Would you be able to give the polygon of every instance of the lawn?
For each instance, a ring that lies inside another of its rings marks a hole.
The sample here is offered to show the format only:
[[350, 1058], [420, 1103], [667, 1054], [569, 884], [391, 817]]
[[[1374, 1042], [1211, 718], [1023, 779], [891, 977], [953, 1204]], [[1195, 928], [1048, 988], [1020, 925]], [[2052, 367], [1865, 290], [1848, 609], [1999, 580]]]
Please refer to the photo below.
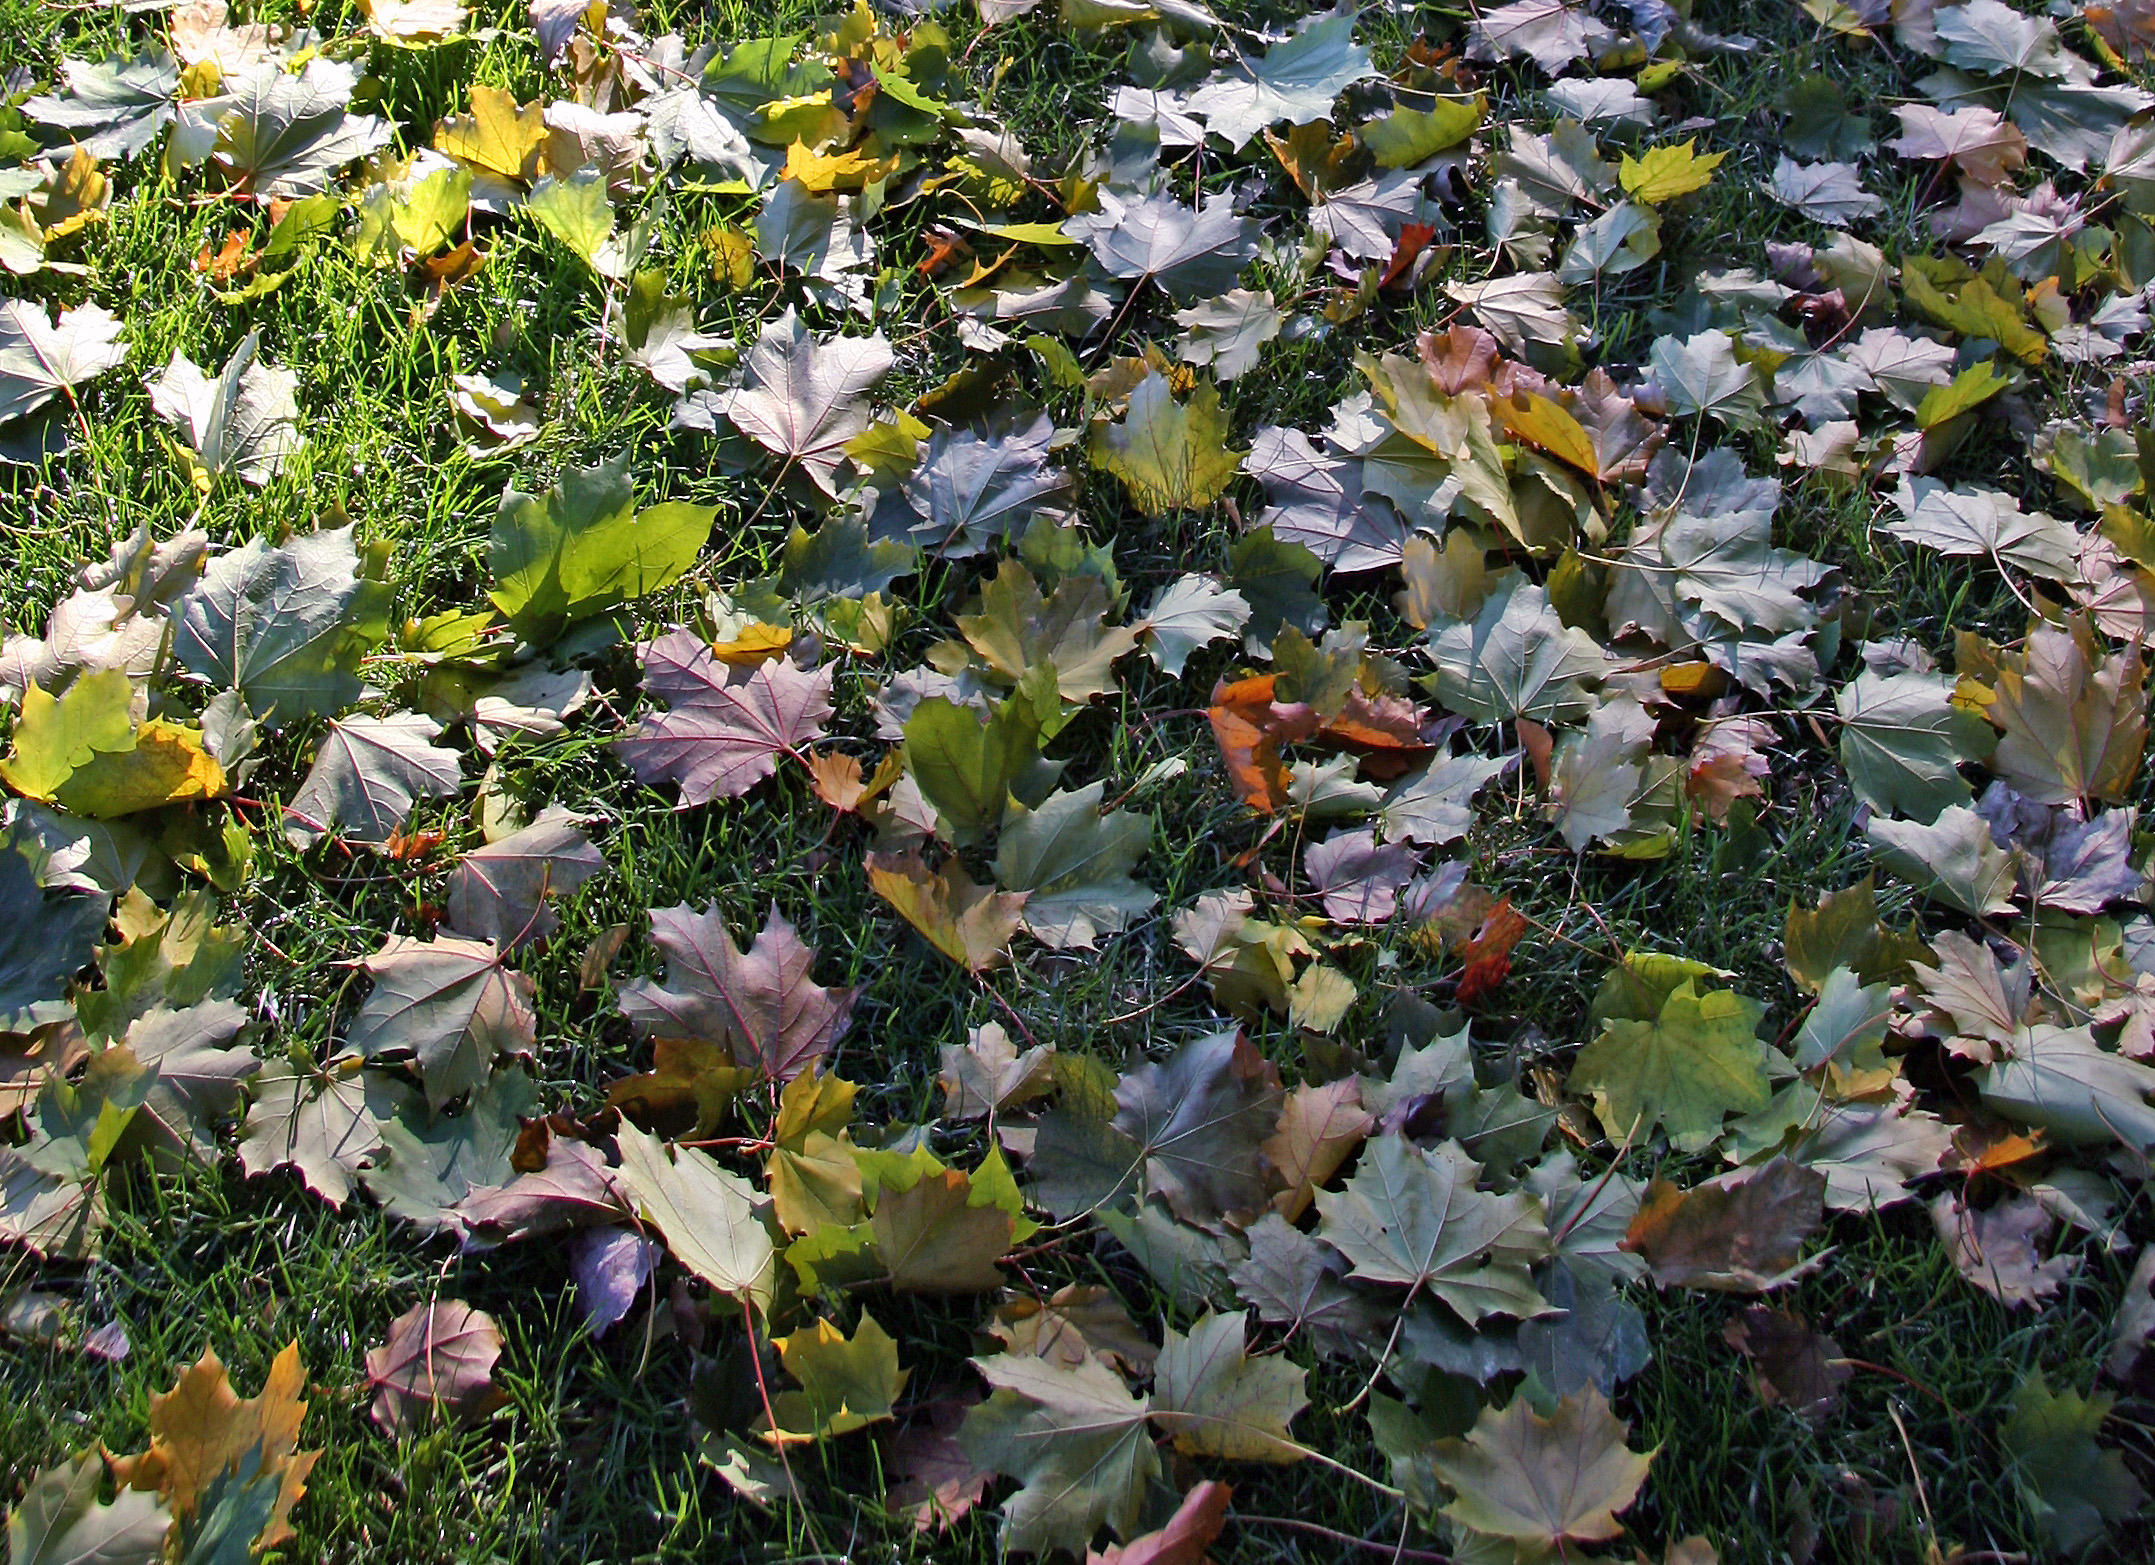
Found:
[[1341, 11], [1173, 0], [963, 0], [937, 7], [365, 0], [0, 5], [0, 622], [0, 1489], [13, 1565], [64, 1560], [1323, 1560], [2145, 1560], [2154, 1435], [2155, 934], [2142, 805], [2155, 536], [2146, 299], [2155, 269], [2155, 16], [2144, 8], [1542, 1]]

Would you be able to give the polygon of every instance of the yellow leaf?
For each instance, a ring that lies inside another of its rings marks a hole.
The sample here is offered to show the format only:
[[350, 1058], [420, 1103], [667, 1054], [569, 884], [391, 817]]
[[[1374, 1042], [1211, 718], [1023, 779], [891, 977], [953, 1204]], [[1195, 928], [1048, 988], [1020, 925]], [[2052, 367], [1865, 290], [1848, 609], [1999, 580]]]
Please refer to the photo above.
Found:
[[1499, 420], [1511, 435], [1542, 450], [1591, 476], [1599, 473], [1597, 452], [1589, 436], [1574, 416], [1549, 398], [1523, 391], [1512, 396], [1491, 395], [1490, 402]]
[[1727, 154], [1723, 153], [1696, 154], [1694, 138], [1681, 144], [1651, 148], [1638, 158], [1625, 153], [1619, 166], [1619, 181], [1626, 194], [1653, 206], [1701, 190], [1709, 184], [1714, 170]]
[[835, 190], [858, 191], [868, 184], [888, 178], [897, 168], [899, 159], [895, 154], [879, 158], [862, 146], [836, 153], [812, 152], [803, 142], [796, 140], [789, 147], [780, 178], [797, 180], [812, 193], [828, 193]]
[[98, 160], [78, 143], [66, 163], [56, 166], [32, 200], [32, 209], [47, 242], [55, 242], [94, 221], [104, 220], [112, 195], [111, 183], [99, 169]]
[[759, 622], [751, 622], [730, 639], [713, 645], [713, 653], [718, 660], [732, 667], [753, 667], [785, 652], [793, 638], [793, 631], [787, 627], [774, 626]]
[[531, 181], [541, 172], [541, 151], [547, 140], [543, 106], [537, 100], [519, 107], [512, 94], [496, 87], [473, 85], [470, 112], [445, 118], [436, 128], [435, 149], [474, 168], [513, 181]]
[[113, 1459], [116, 1481], [137, 1491], [158, 1493], [173, 1513], [183, 1517], [195, 1510], [207, 1489], [221, 1476], [238, 1473], [249, 1459], [259, 1460], [258, 1474], [280, 1474], [279, 1495], [255, 1546], [271, 1547], [291, 1534], [287, 1516], [305, 1492], [305, 1478], [321, 1452], [297, 1450], [299, 1432], [309, 1405], [299, 1398], [307, 1383], [296, 1340], [276, 1355], [259, 1396], [240, 1399], [214, 1349], [184, 1371], [170, 1392], [150, 1396], [150, 1446], [138, 1455]]
[[200, 731], [153, 718], [136, 726], [131, 716], [132, 688], [125, 672], [114, 668], [82, 676], [58, 699], [34, 684], [26, 691], [15, 728], [13, 753], [0, 764], [0, 779], [22, 794], [96, 819], [114, 818], [171, 803], [212, 798], [224, 790], [225, 778], [220, 764], [202, 749]]
[[899, 856], [872, 852], [867, 863], [872, 888], [943, 954], [976, 974], [1009, 959], [1007, 945], [1018, 928], [1027, 894], [992, 891], [973, 882], [960, 862], [954, 858], [940, 871], [931, 871], [916, 850]]
[[745, 289], [754, 277], [753, 245], [749, 233], [737, 226], [722, 224], [707, 231], [704, 237], [713, 250], [713, 276], [735, 291]]

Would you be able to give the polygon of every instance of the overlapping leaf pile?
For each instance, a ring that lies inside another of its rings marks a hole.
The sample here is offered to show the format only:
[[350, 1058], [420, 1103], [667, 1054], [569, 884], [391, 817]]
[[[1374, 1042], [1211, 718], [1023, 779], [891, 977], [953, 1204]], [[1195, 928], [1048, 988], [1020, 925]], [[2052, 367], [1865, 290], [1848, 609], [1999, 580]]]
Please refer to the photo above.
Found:
[[[85, 291], [100, 221], [161, 179], [261, 211], [195, 265], [227, 309], [246, 313], [333, 247], [401, 276], [420, 331], [508, 235], [538, 236], [604, 300], [604, 355], [647, 375], [688, 452], [738, 477], [735, 507], [652, 498], [621, 456], [502, 492], [478, 582], [438, 613], [398, 611], [395, 530], [336, 517], [245, 540], [136, 532], [0, 653], [12, 713], [0, 936], [0, 1234], [27, 1270], [8, 1319], [62, 1334], [59, 1293], [137, 1169], [237, 1163], [468, 1252], [515, 1243], [565, 1255], [590, 1332], [662, 1310], [736, 1343], [695, 1404], [703, 1457], [747, 1503], [810, 1506], [802, 1445], [878, 1441], [894, 1526], [967, 1527], [992, 1503], [1009, 1552], [1195, 1561], [1231, 1515], [1215, 1470], [1310, 1461], [1347, 1472], [1472, 1560], [1580, 1559], [1616, 1542], [1652, 1468], [1610, 1405], [1652, 1359], [1642, 1289], [1769, 1293], [1811, 1270], [1835, 1220], [1921, 1201], [1970, 1287], [2039, 1310], [2119, 1228], [2155, 1143], [2155, 928], [2140, 824], [2155, 537], [2137, 361], [2155, 255], [2155, 96], [2133, 84], [2155, 28], [2130, 5], [2060, 20], [1999, 4], [1805, 5], [1820, 27], [1916, 62], [1888, 142], [1821, 76], [1786, 81], [1764, 191], [1796, 233], [1640, 300], [1663, 251], [1741, 171], [1663, 103], [1706, 57], [1755, 49], [1660, 1], [1521, 0], [1405, 41], [1346, 11], [1250, 33], [1185, 0], [980, 1], [978, 24], [1129, 37], [1090, 145], [1053, 167], [996, 118], [945, 21], [855, 9], [806, 32], [687, 45], [600, 5], [535, 0], [514, 42], [550, 62], [552, 100], [476, 83], [438, 124], [398, 123], [363, 68], [478, 26], [457, 3], [373, 0], [357, 32], [233, 19], [217, 0], [144, 19], [132, 57], [75, 60], [4, 110], [0, 427], [9, 460], [66, 475], [107, 387], [135, 373], [194, 493], [270, 484], [308, 440], [309, 408], [258, 329], [221, 366], [131, 359], [128, 319]], [[794, 922], [671, 905], [580, 955], [593, 991], [635, 938], [664, 965], [615, 994], [640, 1055], [582, 1100], [542, 1089], [534, 972], [580, 886], [614, 874], [605, 821], [518, 809], [501, 779], [549, 747], [599, 737], [577, 764], [626, 769], [646, 810], [724, 810], [776, 788], [829, 815], [818, 875], [858, 877], [996, 1015], [955, 1040], [865, 1031]], [[1470, 844], [1489, 815], [1539, 823], [1552, 876], [1575, 855], [1652, 865], [1710, 829], [1741, 864], [1784, 764], [1840, 769], [1880, 873], [1924, 899], [1918, 923], [1888, 927], [1873, 876], [1787, 914], [1785, 994], [1756, 994], [1681, 950], [1601, 948], [1604, 975], [1568, 1037], [1511, 1038], [1503, 998], [1517, 942], [1564, 938], [1495, 893]], [[159, 1405], [109, 1504], [90, 1454], [37, 1476], [8, 1524], [13, 1559], [237, 1558], [282, 1536], [307, 1472], [296, 1352], [240, 1403], [213, 1352]], [[250, 863], [265, 832], [305, 852], [425, 862], [447, 801], [469, 797], [485, 840], [429, 881], [427, 912], [361, 951], [331, 1050], [311, 1050], [248, 998]], [[1119, 941], [1158, 949], [1144, 1014], [1196, 990], [1214, 1014], [1124, 1062], [1039, 1040], [994, 973]], [[2099, 1436], [2111, 1403], [2029, 1377], [1998, 1443], [2051, 1543], [2075, 1549], [2139, 1509], [2140, 1485]], [[1875, 498], [1878, 533], [2011, 592], [2016, 630], [1902, 624], [1785, 524], [1794, 494]], [[492, 1410], [495, 1323], [451, 1298], [408, 1314], [367, 1360], [374, 1422], [392, 1434]], [[1164, 907], [1146, 860], [1192, 828], [1146, 802], [1187, 771], [1215, 773], [1255, 831], [1201, 894]], [[1824, 1417], [1854, 1362], [1797, 1314], [1760, 1303], [1729, 1329], [1768, 1401]], [[1358, 380], [1321, 428], [1237, 427], [1219, 387], [1349, 343]], [[443, 385], [474, 452], [532, 443], [546, 415], [514, 378], [460, 373]], [[1087, 734], [1201, 708], [1217, 750], [1106, 775]], [[943, 1114], [928, 1125], [863, 1120], [856, 1085], [940, 1044]], [[1360, 1473], [1298, 1434], [1316, 1365], [1356, 1410], [1389, 1468]], [[913, 1358], [919, 1297], [968, 1300], [982, 1350], [960, 1378]], [[691, 268], [652, 249], [657, 215], [687, 196], [730, 202]], [[2155, 1249], [2137, 1267], [2109, 1372], [2130, 1386], [2151, 1325]], [[1134, 543], [1170, 528], [1207, 544], [1141, 596], [1123, 580]], [[1093, 1252], [1150, 1292], [1037, 1282], [1028, 1257]], [[965, 362], [919, 395], [887, 395], [931, 331]], [[799, 518], [754, 576], [714, 570], [766, 515]], [[1926, 245], [1861, 237], [1907, 180]], [[717, 293], [759, 301], [752, 337], [698, 324]], [[1996, 429], [2021, 437], [2042, 486], [1999, 475]], [[1378, 984], [1404, 961], [1437, 970], [1425, 993]], [[901, 220], [925, 236], [917, 267], [889, 262]]]

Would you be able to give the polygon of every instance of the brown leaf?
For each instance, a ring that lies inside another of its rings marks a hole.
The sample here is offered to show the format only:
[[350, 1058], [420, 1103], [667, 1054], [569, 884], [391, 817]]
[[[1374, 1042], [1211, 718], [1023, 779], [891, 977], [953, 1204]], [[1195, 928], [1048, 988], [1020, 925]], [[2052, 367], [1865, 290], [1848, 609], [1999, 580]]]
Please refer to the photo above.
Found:
[[1761, 718], [1719, 718], [1702, 729], [1689, 758], [1685, 786], [1687, 795], [1713, 822], [1725, 823], [1731, 806], [1738, 798], [1762, 796], [1762, 779], [1769, 774], [1770, 761], [1763, 748], [1773, 737], [1771, 727]]
[[1207, 1549], [1224, 1527], [1232, 1492], [1230, 1486], [1208, 1479], [1191, 1488], [1166, 1526], [1101, 1551], [1087, 1550], [1086, 1565], [1204, 1565]]
[[761, 932], [746, 950], [736, 946], [716, 906], [699, 913], [683, 905], [650, 911], [654, 942], [667, 958], [667, 985], [644, 980], [624, 986], [619, 1001], [622, 1014], [649, 1034], [669, 1038], [692, 1038], [726, 1046], [737, 1064], [756, 1067], [775, 1080], [789, 1080], [829, 1054], [850, 1023], [855, 991], [816, 985], [811, 976], [817, 953], [800, 939], [793, 926], [773, 906]]
[[931, 871], [917, 850], [901, 854], [869, 853], [868, 870], [871, 886], [938, 950], [971, 972], [981, 972], [1007, 961], [1007, 946], [1020, 924], [1027, 894], [993, 891], [972, 881], [961, 862], [953, 857], [940, 871]]
[[2082, 1257], [2069, 1253], [2043, 1260], [2037, 1247], [2055, 1227], [2052, 1217], [2033, 1197], [2018, 1196], [1985, 1210], [1972, 1209], [1950, 1194], [1934, 1201], [1930, 1211], [1941, 1241], [1960, 1272], [1972, 1284], [2009, 1306], [2034, 1306], [2055, 1294], [2061, 1284], [2079, 1269]]
[[366, 1353], [368, 1384], [376, 1391], [370, 1413], [378, 1425], [394, 1436], [418, 1431], [426, 1425], [436, 1410], [457, 1421], [479, 1418], [506, 1399], [490, 1379], [501, 1350], [499, 1331], [489, 1316], [453, 1299], [418, 1304], [392, 1324], [386, 1342]]
[[1456, 323], [1441, 332], [1425, 331], [1417, 340], [1417, 350], [1438, 390], [1448, 398], [1487, 387], [1500, 358], [1499, 341], [1490, 333], [1470, 325]]
[[983, 1329], [1001, 1341], [1008, 1352], [1028, 1354], [1074, 1368], [1089, 1357], [1105, 1360], [1132, 1378], [1150, 1374], [1159, 1352], [1132, 1321], [1124, 1305], [1111, 1290], [1102, 1285], [1067, 1284], [1044, 1302], [1027, 1296], [1011, 1297], [999, 1304]]
[[1779, 1157], [1759, 1168], [1739, 1170], [1686, 1190], [1658, 1178], [1648, 1189], [1620, 1247], [1645, 1258], [1657, 1284], [1734, 1292], [1760, 1292], [1794, 1280], [1810, 1267], [1799, 1263], [1803, 1242], [1822, 1225], [1826, 1175]]
[[985, 1292], [1002, 1286], [1004, 1279], [996, 1263], [1008, 1250], [1014, 1226], [1009, 1213], [994, 1205], [971, 1205], [973, 1191], [970, 1177], [959, 1169], [945, 1169], [899, 1191], [884, 1186], [870, 1221], [877, 1250], [887, 1270], [890, 1284], [898, 1293], [957, 1294]]
[[882, 796], [904, 775], [901, 754], [894, 749], [887, 751], [873, 772], [864, 776], [859, 758], [834, 751], [810, 752], [808, 759], [813, 785], [818, 797], [826, 804], [842, 813], [853, 813]]
[[738, 1065], [727, 1047], [709, 1040], [663, 1037], [655, 1038], [653, 1070], [610, 1083], [606, 1095], [607, 1106], [622, 1111], [652, 1129], [699, 1139], [712, 1135], [738, 1095], [758, 1079], [760, 1068]]
[[254, 266], [260, 255], [252, 250], [248, 232], [235, 228], [227, 234], [215, 250], [207, 239], [192, 263], [192, 269], [212, 282], [228, 283]]
[[946, 1531], [979, 1501], [994, 1473], [975, 1466], [956, 1436], [976, 1398], [940, 1400], [915, 1409], [912, 1421], [885, 1443], [885, 1466], [901, 1479], [885, 1493], [885, 1506], [895, 1515], [910, 1515], [918, 1532]]
[[614, 924], [600, 931], [586, 949], [579, 963], [579, 987], [587, 993], [609, 988], [608, 969], [625, 944], [630, 932], [628, 924]]
[[259, 1396], [242, 1399], [234, 1392], [227, 1371], [213, 1348], [183, 1373], [170, 1391], [150, 1396], [150, 1446], [139, 1455], [111, 1459], [115, 1481], [134, 1490], [158, 1493], [174, 1516], [190, 1515], [213, 1483], [259, 1452], [257, 1475], [280, 1474], [279, 1497], [255, 1546], [269, 1548], [292, 1534], [286, 1518], [306, 1490], [305, 1479], [322, 1452], [297, 1450], [299, 1435], [309, 1404], [299, 1398], [307, 1384], [296, 1340], [275, 1356]]
[[1375, 1127], [1375, 1119], [1361, 1107], [1359, 1078], [1348, 1077], [1321, 1085], [1302, 1084], [1284, 1100], [1276, 1132], [1258, 1147], [1280, 1188], [1272, 1198], [1272, 1207], [1290, 1222], [1298, 1218], [1310, 1205], [1317, 1190]]
[[1814, 1331], [1800, 1313], [1754, 1305], [1726, 1325], [1723, 1338], [1752, 1364], [1754, 1383], [1765, 1406], [1783, 1406], [1815, 1422], [1825, 1419], [1839, 1401], [1841, 1384], [1853, 1372], [1847, 1364], [1837, 1362], [1843, 1355], [1833, 1338]]

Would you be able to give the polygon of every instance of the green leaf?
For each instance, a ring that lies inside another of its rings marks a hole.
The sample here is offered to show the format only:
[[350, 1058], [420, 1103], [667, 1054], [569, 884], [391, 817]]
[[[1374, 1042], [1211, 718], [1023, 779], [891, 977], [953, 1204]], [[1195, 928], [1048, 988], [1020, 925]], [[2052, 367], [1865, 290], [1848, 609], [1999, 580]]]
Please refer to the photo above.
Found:
[[1952, 704], [1953, 680], [1945, 675], [1905, 671], [1883, 676], [1866, 668], [1836, 694], [1836, 705], [1843, 722], [1838, 754], [1860, 799], [1879, 811], [1910, 816], [1927, 824], [1950, 806], [1965, 804], [1971, 796], [1970, 786], [1957, 770], [1959, 763], [1983, 761], [1993, 742], [1989, 726], [1979, 715]]
[[995, 863], [996, 882], [1006, 890], [1029, 892], [1023, 911], [1026, 930], [1052, 948], [1092, 947], [1102, 933], [1114, 933], [1158, 903], [1158, 895], [1129, 874], [1150, 843], [1154, 824], [1149, 816], [1118, 810], [1102, 812], [1105, 784], [1098, 780], [1082, 789], [1054, 793], [1036, 812], [1012, 800], [1002, 828]]
[[173, 1518], [155, 1494], [122, 1488], [109, 1505], [96, 1500], [106, 1465], [95, 1451], [37, 1473], [6, 1521], [10, 1565], [153, 1565], [162, 1560]]
[[1891, 986], [1883, 984], [1864, 986], [1847, 967], [1836, 967], [1828, 976], [1817, 999], [1793, 1042], [1797, 1067], [1807, 1073], [1824, 1070], [1836, 1084], [1891, 1072], [1881, 1050], [1893, 1008]]
[[2097, 1446], [2096, 1438], [2116, 1399], [2104, 1392], [2086, 1398], [2071, 1390], [2052, 1392], [2040, 1370], [2031, 1373], [2014, 1393], [2013, 1412], [2000, 1431], [2000, 1441], [2013, 1463], [2012, 1472], [2029, 1498], [2043, 1533], [2058, 1550], [2073, 1554], [2103, 1535], [2110, 1525], [2133, 1516], [2145, 1502], [2146, 1494], [2125, 1466], [2122, 1452]]
[[1471, 100], [1437, 98], [1427, 111], [1400, 105], [1387, 114], [1366, 122], [1359, 131], [1362, 139], [1384, 169], [1408, 168], [1466, 139], [1482, 123], [1487, 111], [1487, 99], [1479, 94]]
[[1968, 914], [1984, 917], [2011, 912], [2017, 877], [2014, 858], [1996, 845], [1989, 823], [1973, 809], [1963, 804], [1941, 810], [1930, 824], [1874, 817], [1866, 828], [1879, 862], [1932, 898]]
[[2008, 1057], [1980, 1072], [1974, 1082], [1986, 1106], [2007, 1118], [2043, 1130], [2056, 1139], [2076, 1145], [2103, 1146], [2116, 1139], [2139, 1153], [2155, 1146], [2155, 1110], [2146, 1101], [2155, 1090], [2155, 1069], [2100, 1047], [2088, 1028], [2038, 1024], [2020, 1029]]
[[1592, 1093], [1598, 1118], [1611, 1141], [1638, 1143], [1658, 1123], [1679, 1150], [1698, 1151], [1720, 1134], [1725, 1113], [1763, 1110], [1770, 1100], [1766, 1046], [1754, 1035], [1764, 1007], [1728, 989], [1698, 993], [1691, 979], [1673, 990], [1654, 1022], [1612, 1018], [1603, 1022], [1600, 1036], [1580, 1051], [1567, 1084], [1570, 1091]]
[[302, 535], [274, 548], [258, 537], [215, 559], [179, 602], [173, 634], [174, 654], [183, 668], [216, 687], [239, 692], [256, 721], [271, 731], [301, 717], [332, 715], [355, 702], [363, 689], [357, 670], [363, 654], [386, 633], [387, 587], [362, 577], [352, 526]]
[[1309, 1454], [1289, 1432], [1293, 1418], [1308, 1405], [1303, 1370], [1281, 1356], [1250, 1358], [1245, 1349], [1246, 1316], [1240, 1310], [1224, 1316], [1209, 1311], [1185, 1334], [1169, 1330], [1157, 1361], [1150, 1414], [1182, 1454], [1290, 1464]]
[[525, 642], [540, 646], [558, 637], [567, 625], [669, 586], [691, 566], [709, 536], [717, 508], [671, 502], [636, 511], [625, 454], [594, 467], [567, 470], [553, 487], [537, 496], [506, 490], [492, 526], [489, 563], [494, 585], [489, 597]]
[[1601, 647], [1583, 631], [1563, 625], [1540, 585], [1515, 576], [1508, 586], [1490, 595], [1473, 622], [1453, 622], [1429, 641], [1436, 672], [1428, 680], [1439, 700], [1452, 710], [1484, 723], [1498, 723], [1525, 716], [1548, 724], [1584, 717], [1594, 705], [1584, 686], [1601, 678], [1608, 664]]
[[1226, 447], [1229, 425], [1214, 384], [1202, 382], [1186, 403], [1176, 403], [1167, 377], [1151, 370], [1131, 393], [1123, 419], [1094, 426], [1091, 442], [1093, 464], [1121, 479], [1137, 509], [1147, 516], [1163, 517], [1180, 510], [1206, 507], [1218, 499], [1240, 467], [1241, 453]]
[[624, 1121], [618, 1129], [621, 1184], [642, 1217], [657, 1228], [675, 1257], [718, 1292], [768, 1311], [772, 1297], [776, 1251], [763, 1217], [764, 1204], [744, 1180], [720, 1167], [706, 1152], [680, 1147], [670, 1161], [663, 1143]]
[[1570, 1545], [1601, 1543], [1617, 1538], [1623, 1530], [1615, 1515], [1635, 1501], [1656, 1452], [1634, 1453], [1623, 1444], [1629, 1427], [1613, 1416], [1603, 1395], [1589, 1387], [1560, 1401], [1546, 1419], [1536, 1413], [1527, 1396], [1519, 1393], [1502, 1409], [1483, 1409], [1465, 1438], [1439, 1441], [1434, 1457], [1435, 1472], [1456, 1492], [1443, 1514], [1478, 1535], [1510, 1541], [1523, 1559], [1568, 1553]]
[[875, 1318], [864, 1311], [851, 1339], [822, 1318], [776, 1341], [784, 1366], [802, 1389], [782, 1392], [773, 1398], [774, 1429], [782, 1444], [840, 1436], [893, 1416], [893, 1404], [908, 1376], [899, 1366], [897, 1345]]
[[1051, 664], [1061, 701], [1081, 704], [1116, 688], [1112, 664], [1136, 647], [1136, 630], [1107, 624], [1116, 606], [1109, 584], [1089, 571], [1066, 575], [1044, 597], [1034, 576], [1020, 561], [1006, 558], [996, 576], [983, 586], [977, 612], [958, 615], [955, 623], [968, 644], [1003, 679], [1018, 685], [1040, 664]]
[[1523, 1190], [1500, 1195], [1475, 1189], [1482, 1168], [1451, 1142], [1426, 1151], [1394, 1133], [1375, 1138], [1366, 1145], [1353, 1176], [1341, 1191], [1318, 1190], [1319, 1237], [1348, 1259], [1354, 1278], [1429, 1292], [1471, 1325], [1495, 1313], [1529, 1319], [1549, 1309], [1534, 1287], [1530, 1267], [1550, 1251], [1539, 1203]]
[[1030, 702], [1021, 692], [1006, 699], [983, 722], [973, 708], [936, 696], [921, 701], [904, 725], [906, 770], [959, 842], [977, 840], [1002, 822], [1013, 785], [1036, 761], [1040, 723]]
[[1148, 1400], [1128, 1392], [1118, 1374], [1090, 1355], [1075, 1363], [1009, 1353], [972, 1359], [994, 1393], [967, 1416], [958, 1439], [975, 1466], [1017, 1478], [1024, 1486], [1003, 1505], [1003, 1546], [1010, 1552], [1045, 1553], [1059, 1548], [1082, 1555], [1104, 1522], [1120, 1537], [1130, 1537], [1140, 1525], [1147, 1485], [1161, 1477], [1161, 1463], [1148, 1429]]
[[637, 223], [625, 237], [616, 233], [604, 175], [595, 168], [583, 168], [564, 178], [549, 175], [535, 184], [525, 202], [525, 210], [601, 279], [618, 284], [628, 278], [640, 261], [648, 235], [647, 223]]

